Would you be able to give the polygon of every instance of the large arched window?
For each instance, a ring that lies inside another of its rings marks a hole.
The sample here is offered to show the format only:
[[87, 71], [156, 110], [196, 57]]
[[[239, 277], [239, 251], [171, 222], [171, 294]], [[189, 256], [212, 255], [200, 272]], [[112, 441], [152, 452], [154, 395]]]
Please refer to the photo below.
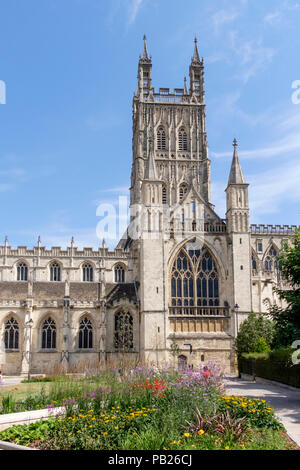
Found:
[[163, 127], [160, 127], [157, 132], [157, 149], [160, 150], [166, 150], [166, 135], [165, 131]]
[[17, 265], [17, 280], [20, 281], [27, 281], [28, 279], [28, 266], [23, 262], [22, 262]]
[[6, 322], [5, 327], [4, 339], [5, 349], [18, 349], [19, 347], [19, 329], [18, 322], [12, 317]]
[[123, 351], [129, 351], [133, 349], [133, 318], [130, 312], [126, 310], [121, 310], [115, 314], [115, 322], [114, 341], [114, 345], [116, 350]]
[[50, 281], [61, 281], [61, 269], [60, 265], [56, 262], [55, 262], [50, 265]]
[[82, 274], [84, 283], [85, 282], [93, 282], [93, 268], [91, 264], [87, 263], [85, 263], [82, 268]]
[[124, 283], [125, 281], [125, 271], [123, 266], [121, 265], [116, 265], [114, 269], [115, 278], [115, 282], [118, 283]]
[[43, 322], [42, 329], [42, 349], [56, 349], [56, 324], [54, 320], [50, 317]]
[[92, 349], [93, 347], [93, 329], [91, 321], [86, 317], [84, 317], [80, 322], [78, 343], [79, 349]]
[[271, 247], [265, 259], [264, 266], [266, 272], [271, 272], [275, 270], [278, 266], [277, 252], [274, 247]]
[[188, 150], [187, 139], [187, 134], [184, 128], [182, 128], [179, 130], [178, 137], [178, 149], [181, 151], [186, 151]]
[[173, 264], [171, 272], [171, 305], [174, 307], [192, 307], [219, 306], [219, 277], [216, 264], [210, 252], [205, 247], [201, 249], [181, 249]]

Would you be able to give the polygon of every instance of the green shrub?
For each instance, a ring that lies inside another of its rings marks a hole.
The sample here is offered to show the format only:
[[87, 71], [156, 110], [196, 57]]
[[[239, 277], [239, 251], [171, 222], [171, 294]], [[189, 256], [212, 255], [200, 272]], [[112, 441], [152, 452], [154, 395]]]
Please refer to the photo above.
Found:
[[264, 337], [259, 337], [254, 343], [253, 348], [253, 352], [260, 353], [265, 353], [269, 351], [270, 351], [270, 347], [267, 343]]
[[243, 358], [250, 359], [268, 359], [270, 355], [270, 352], [264, 352], [260, 353], [255, 352], [251, 353], [243, 353], [242, 356]]
[[[238, 356], [244, 353], [259, 352], [264, 352], [262, 351], [255, 351], [255, 345], [261, 346], [261, 337], [265, 340], [266, 345], [269, 347], [271, 346], [273, 340], [274, 330], [274, 325], [272, 321], [260, 314], [251, 313], [245, 321], [240, 325], [240, 329], [236, 339], [235, 340], [235, 346]], [[259, 340], [259, 343], [256, 342]]]
[[281, 357], [286, 359], [286, 352], [279, 351], [270, 352], [270, 357], [264, 358], [258, 358], [248, 357], [253, 355], [244, 355], [238, 358], [238, 362], [239, 372], [251, 375], [255, 375], [262, 378], [286, 384], [291, 386], [300, 388], [300, 364], [294, 365], [290, 362], [286, 362], [275, 361], [271, 354], [273, 354], [277, 357]]

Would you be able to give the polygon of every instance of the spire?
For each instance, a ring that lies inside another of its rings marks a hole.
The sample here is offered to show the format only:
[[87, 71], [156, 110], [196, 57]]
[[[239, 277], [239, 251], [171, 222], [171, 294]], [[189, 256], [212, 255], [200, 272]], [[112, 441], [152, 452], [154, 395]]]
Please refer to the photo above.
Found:
[[143, 49], [142, 60], [149, 61], [149, 58], [147, 48], [146, 39], [146, 35], [144, 35], [143, 38], [144, 44]]
[[245, 184], [245, 182], [241, 166], [239, 160], [237, 148], [238, 144], [236, 138], [235, 138], [233, 142], [234, 151], [233, 156], [231, 168], [228, 183], [228, 185], [233, 184]]
[[194, 48], [194, 52], [192, 60], [192, 63], [197, 64], [195, 63], [199, 64], [201, 63], [198, 51], [197, 44], [197, 38], [195, 37], [194, 41], [195, 45]]

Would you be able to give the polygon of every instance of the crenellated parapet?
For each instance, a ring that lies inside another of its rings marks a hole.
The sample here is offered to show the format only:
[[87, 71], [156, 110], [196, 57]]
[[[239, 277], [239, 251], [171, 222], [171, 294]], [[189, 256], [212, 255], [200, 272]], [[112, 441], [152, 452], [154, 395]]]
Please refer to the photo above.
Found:
[[300, 229], [300, 226], [294, 225], [276, 225], [252, 224], [250, 227], [251, 234], [257, 234], [261, 235], [266, 234], [286, 235], [290, 235], [294, 233], [298, 230]]
[[0, 256], [21, 257], [31, 257], [35, 256], [49, 258], [68, 258], [72, 257], [77, 258], [104, 258], [117, 259], [121, 258], [126, 259], [130, 256], [130, 254], [121, 249], [117, 248], [111, 252], [108, 248], [98, 248], [98, 250], [94, 250], [93, 248], [84, 248], [81, 250], [76, 247], [67, 247], [65, 250], [60, 247], [52, 247], [48, 249], [45, 247], [34, 247], [31, 249], [24, 246], [18, 246], [17, 248], [13, 248], [8, 245], [0, 245]]

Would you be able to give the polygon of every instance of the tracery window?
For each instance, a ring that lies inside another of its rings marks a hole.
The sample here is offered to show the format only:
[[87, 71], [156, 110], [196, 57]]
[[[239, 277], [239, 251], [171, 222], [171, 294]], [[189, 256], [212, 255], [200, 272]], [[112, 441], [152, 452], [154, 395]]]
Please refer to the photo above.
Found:
[[254, 256], [252, 254], [252, 268], [255, 272], [257, 269], [257, 262]]
[[166, 186], [163, 186], [162, 191], [162, 204], [167, 204], [167, 190]]
[[200, 249], [193, 249], [187, 250], [182, 248], [173, 264], [171, 274], [171, 305], [180, 307], [213, 306], [219, 306], [219, 279], [218, 272], [215, 261], [210, 253], [206, 248]]
[[166, 150], [166, 135], [165, 130], [161, 127], [160, 127], [157, 132], [157, 149], [160, 150]]
[[27, 281], [28, 279], [28, 269], [27, 265], [23, 262], [22, 262], [18, 264], [17, 269], [17, 280], [20, 281]]
[[274, 247], [271, 247], [265, 259], [264, 268], [265, 266], [265, 271], [270, 272], [275, 270], [278, 266], [277, 252]]
[[50, 281], [61, 281], [61, 269], [59, 264], [55, 262], [51, 264], [50, 269]]
[[56, 349], [56, 324], [54, 320], [50, 317], [44, 321], [42, 327], [42, 349]]
[[179, 130], [178, 137], [178, 147], [180, 151], [186, 151], [188, 150], [187, 141], [187, 134], [184, 128], [183, 128]]
[[133, 318], [130, 312], [125, 310], [121, 310], [115, 314], [115, 322], [114, 341], [115, 349], [122, 351], [128, 351], [133, 349]]
[[187, 192], [188, 188], [187, 184], [184, 183], [180, 185], [179, 192], [179, 200], [181, 201], [184, 197]]
[[4, 341], [5, 349], [18, 349], [19, 347], [19, 326], [17, 321], [12, 317], [6, 322], [5, 326]]
[[78, 346], [79, 344], [79, 349], [92, 349], [93, 347], [93, 329], [91, 321], [86, 317], [85, 317], [80, 321], [79, 332], [79, 339]]
[[115, 282], [118, 283], [124, 283], [125, 281], [125, 271], [123, 266], [121, 265], [117, 265], [114, 270], [115, 276]]
[[85, 282], [93, 282], [93, 268], [89, 263], [85, 263], [82, 268], [83, 280]]

